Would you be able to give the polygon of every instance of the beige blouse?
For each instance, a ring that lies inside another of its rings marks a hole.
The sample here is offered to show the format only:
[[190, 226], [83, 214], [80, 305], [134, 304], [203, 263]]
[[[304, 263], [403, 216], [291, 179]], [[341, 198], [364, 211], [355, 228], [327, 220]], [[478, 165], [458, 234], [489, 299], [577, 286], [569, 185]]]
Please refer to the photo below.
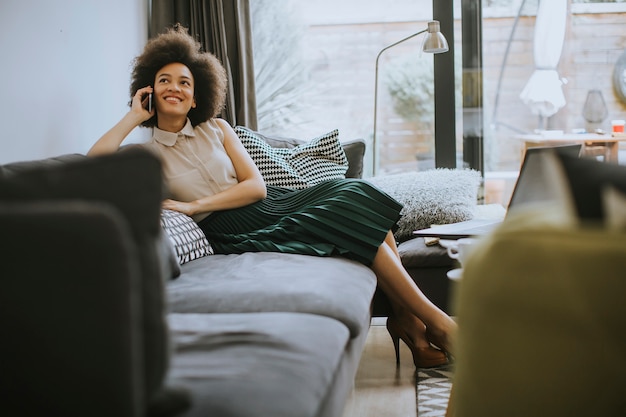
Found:
[[[156, 153], [162, 161], [164, 179], [172, 198], [181, 201], [191, 201], [218, 193], [233, 186], [238, 182], [233, 164], [224, 147], [224, 134], [213, 118], [194, 127], [188, 119], [184, 128], [178, 133], [169, 132], [154, 128], [152, 140], [144, 145], [150, 150]], [[211, 214], [207, 212], [192, 216], [196, 223]]]

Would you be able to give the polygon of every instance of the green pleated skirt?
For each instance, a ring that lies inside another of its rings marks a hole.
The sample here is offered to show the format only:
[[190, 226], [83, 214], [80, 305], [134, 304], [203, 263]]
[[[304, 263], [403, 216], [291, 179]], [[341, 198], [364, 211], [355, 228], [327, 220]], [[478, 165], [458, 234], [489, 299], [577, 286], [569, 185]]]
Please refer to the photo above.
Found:
[[370, 266], [379, 247], [389, 231], [395, 227], [402, 205], [387, 194], [365, 181], [353, 179], [342, 179], [323, 182], [304, 190], [295, 190], [271, 186], [267, 186], [267, 198], [256, 203], [240, 208], [214, 212], [199, 223], [216, 253], [224, 254], [262, 251], [292, 253], [321, 256], [343, 256]]

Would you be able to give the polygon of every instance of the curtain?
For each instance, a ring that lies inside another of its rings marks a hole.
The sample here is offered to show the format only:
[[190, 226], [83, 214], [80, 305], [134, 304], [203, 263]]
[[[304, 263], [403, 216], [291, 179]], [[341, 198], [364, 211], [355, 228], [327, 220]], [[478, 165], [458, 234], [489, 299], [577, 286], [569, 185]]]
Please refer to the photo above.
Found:
[[204, 49], [214, 54], [222, 62], [228, 74], [229, 84], [226, 105], [221, 116], [233, 126], [242, 125], [254, 130], [257, 129], [256, 103], [252, 51], [252, 32], [251, 28], [249, 0], [151, 0], [150, 37], [154, 36], [177, 23], [189, 28], [190, 34], [200, 41]]

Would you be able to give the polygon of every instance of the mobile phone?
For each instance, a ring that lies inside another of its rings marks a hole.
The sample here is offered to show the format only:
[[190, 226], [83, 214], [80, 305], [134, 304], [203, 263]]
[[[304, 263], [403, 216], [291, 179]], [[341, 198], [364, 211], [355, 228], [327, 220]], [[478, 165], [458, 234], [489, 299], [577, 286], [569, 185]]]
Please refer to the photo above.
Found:
[[148, 111], [151, 112], [152, 112], [152, 93], [149, 93], [148, 102]]

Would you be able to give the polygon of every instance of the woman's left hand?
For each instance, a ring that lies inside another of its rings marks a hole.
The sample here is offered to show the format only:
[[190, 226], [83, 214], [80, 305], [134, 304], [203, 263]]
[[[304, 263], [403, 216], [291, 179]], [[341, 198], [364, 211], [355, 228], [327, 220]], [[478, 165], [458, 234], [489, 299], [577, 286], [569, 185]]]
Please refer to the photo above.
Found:
[[162, 208], [177, 211], [187, 215], [192, 216], [195, 212], [195, 208], [193, 202], [183, 202], [170, 199], [165, 199], [162, 203]]

